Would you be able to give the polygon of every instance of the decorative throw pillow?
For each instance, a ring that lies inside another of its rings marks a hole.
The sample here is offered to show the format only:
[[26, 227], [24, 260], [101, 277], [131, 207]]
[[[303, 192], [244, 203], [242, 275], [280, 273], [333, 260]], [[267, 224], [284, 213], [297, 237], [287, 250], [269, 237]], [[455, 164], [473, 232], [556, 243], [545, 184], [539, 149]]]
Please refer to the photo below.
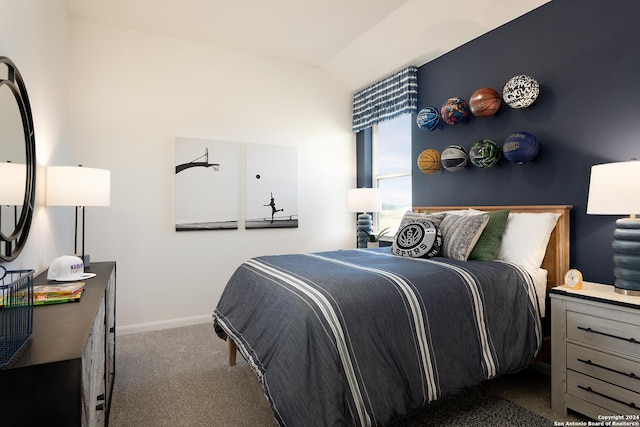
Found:
[[510, 213], [508, 217], [506, 226], [498, 253], [497, 259], [514, 263], [529, 268], [535, 269], [540, 267], [544, 258], [549, 239], [560, 215], [555, 213]]
[[489, 219], [488, 215], [484, 214], [482, 215], [468, 216], [448, 215], [444, 218], [440, 226], [443, 238], [443, 243], [440, 255], [453, 259], [466, 261], [468, 257], [483, 231]]
[[418, 213], [411, 211], [406, 211], [403, 215], [401, 222], [398, 228], [398, 230], [402, 228], [406, 223], [411, 222], [417, 220], [426, 220], [430, 221], [438, 227], [442, 221], [445, 217], [447, 213], [430, 214], [426, 214]]
[[[496, 259], [498, 251], [506, 225], [507, 219], [510, 211], [507, 209], [501, 211], [485, 212], [489, 217], [489, 220], [473, 249], [469, 255], [469, 259], [474, 260], [491, 261]], [[485, 213], [481, 211], [470, 209], [468, 215], [480, 215]]]
[[442, 235], [437, 225], [430, 221], [421, 219], [405, 223], [399, 230], [392, 245], [392, 253], [399, 256], [418, 257], [425, 257], [429, 258], [438, 254], [442, 243]]

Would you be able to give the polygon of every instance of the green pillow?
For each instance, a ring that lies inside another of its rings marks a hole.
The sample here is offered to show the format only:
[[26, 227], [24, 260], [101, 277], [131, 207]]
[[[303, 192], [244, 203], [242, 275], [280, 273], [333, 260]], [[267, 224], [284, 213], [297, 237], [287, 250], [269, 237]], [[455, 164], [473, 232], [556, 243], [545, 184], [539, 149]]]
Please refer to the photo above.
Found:
[[472, 260], [489, 261], [495, 260], [498, 252], [502, 237], [510, 211], [507, 209], [493, 212], [486, 212], [489, 216], [489, 220], [476, 244], [470, 254], [468, 259]]

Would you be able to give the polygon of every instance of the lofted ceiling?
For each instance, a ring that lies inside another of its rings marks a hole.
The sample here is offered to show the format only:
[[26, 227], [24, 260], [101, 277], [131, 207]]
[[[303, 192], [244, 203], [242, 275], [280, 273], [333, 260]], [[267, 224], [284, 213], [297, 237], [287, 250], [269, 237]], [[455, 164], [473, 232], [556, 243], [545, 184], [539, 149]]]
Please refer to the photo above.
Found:
[[70, 18], [86, 20], [249, 53], [322, 69], [338, 80], [350, 91], [354, 91], [407, 65], [421, 65], [545, 3], [550, 0], [459, 0], [455, 2], [439, 2], [431, 0], [141, 0], [66, 0]]

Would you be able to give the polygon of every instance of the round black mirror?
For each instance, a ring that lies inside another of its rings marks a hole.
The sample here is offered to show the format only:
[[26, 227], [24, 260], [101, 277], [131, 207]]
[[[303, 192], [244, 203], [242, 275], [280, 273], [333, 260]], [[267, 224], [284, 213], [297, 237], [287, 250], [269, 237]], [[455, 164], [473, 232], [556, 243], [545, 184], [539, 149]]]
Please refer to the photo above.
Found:
[[1, 179], [0, 188], [0, 262], [12, 261], [20, 254], [26, 242], [31, 226], [34, 208], [35, 196], [36, 168], [35, 141], [31, 108], [24, 82], [17, 68], [9, 58], [0, 56], [0, 130], [0, 175]]

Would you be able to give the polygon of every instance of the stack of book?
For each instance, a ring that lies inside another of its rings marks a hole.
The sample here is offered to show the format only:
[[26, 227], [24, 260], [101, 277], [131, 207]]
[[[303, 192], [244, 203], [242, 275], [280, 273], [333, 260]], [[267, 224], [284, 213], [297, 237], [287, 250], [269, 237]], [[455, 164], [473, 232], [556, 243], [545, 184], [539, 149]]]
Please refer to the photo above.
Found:
[[76, 302], [80, 300], [84, 289], [85, 282], [71, 282], [67, 283], [61, 283], [38, 285], [33, 286], [33, 293], [34, 305], [58, 304], [59, 303]]

